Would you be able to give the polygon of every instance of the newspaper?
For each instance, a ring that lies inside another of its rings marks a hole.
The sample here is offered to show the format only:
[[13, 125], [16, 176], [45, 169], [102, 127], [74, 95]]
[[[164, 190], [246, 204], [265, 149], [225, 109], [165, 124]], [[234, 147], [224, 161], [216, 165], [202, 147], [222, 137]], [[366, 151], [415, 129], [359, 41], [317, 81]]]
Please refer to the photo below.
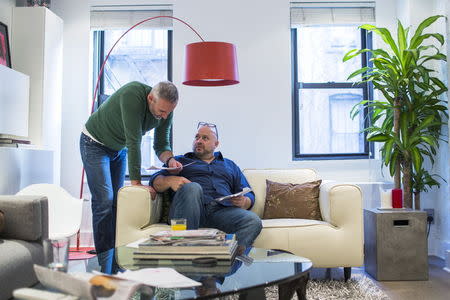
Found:
[[[136, 292], [138, 290], [148, 295], [152, 296], [153, 292], [151, 288], [145, 285], [148, 285], [140, 281], [124, 280], [121, 278], [100, 273], [100, 275], [89, 273], [66, 273], [58, 271], [54, 271], [48, 268], [34, 264], [34, 268], [36, 276], [41, 284], [46, 287], [52, 289], [71, 295], [77, 296], [83, 299], [88, 300], [105, 299], [115, 300], [130, 299]], [[91, 281], [95, 277], [97, 281]], [[98, 282], [102, 282], [101, 286]]]
[[[176, 170], [180, 168], [172, 167], [164, 167], [152, 166], [146, 169], [147, 170]], [[183, 169], [184, 168], [191, 165], [195, 163], [195, 161], [190, 163], [189, 163], [185, 165], [183, 165]]]
[[213, 199], [215, 200], [213, 201], [218, 201], [218, 202], [229, 199], [240, 196], [245, 195], [247, 193], [251, 192], [252, 190], [251, 188], [245, 187], [242, 191], [234, 194], [221, 197]]

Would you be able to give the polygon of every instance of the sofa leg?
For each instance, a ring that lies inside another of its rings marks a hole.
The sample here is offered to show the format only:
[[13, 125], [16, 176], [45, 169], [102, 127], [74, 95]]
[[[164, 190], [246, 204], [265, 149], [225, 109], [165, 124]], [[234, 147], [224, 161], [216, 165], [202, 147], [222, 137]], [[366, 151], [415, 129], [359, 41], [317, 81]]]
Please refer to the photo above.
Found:
[[327, 280], [331, 280], [331, 268], [326, 268], [325, 277]]
[[351, 275], [351, 267], [344, 267], [344, 277], [345, 281], [348, 281], [350, 279]]

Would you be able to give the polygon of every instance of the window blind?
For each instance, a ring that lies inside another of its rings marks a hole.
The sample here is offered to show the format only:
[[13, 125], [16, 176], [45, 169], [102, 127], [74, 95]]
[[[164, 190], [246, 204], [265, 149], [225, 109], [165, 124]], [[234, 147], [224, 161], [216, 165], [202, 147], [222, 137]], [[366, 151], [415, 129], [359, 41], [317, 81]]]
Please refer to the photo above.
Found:
[[375, 8], [373, 2], [300, 2], [298, 3], [291, 3], [291, 26], [323, 24], [350, 24], [375, 23]]
[[[159, 16], [161, 15], [166, 16], [172, 16], [172, 9], [168, 6], [93, 6], [91, 9], [90, 19], [91, 29], [97, 30], [98, 29], [127, 29], [137, 23], [148, 18]], [[173, 25], [172, 19], [166, 18], [158, 18], [141, 24], [140, 24], [138, 28], [171, 29], [172, 29]]]

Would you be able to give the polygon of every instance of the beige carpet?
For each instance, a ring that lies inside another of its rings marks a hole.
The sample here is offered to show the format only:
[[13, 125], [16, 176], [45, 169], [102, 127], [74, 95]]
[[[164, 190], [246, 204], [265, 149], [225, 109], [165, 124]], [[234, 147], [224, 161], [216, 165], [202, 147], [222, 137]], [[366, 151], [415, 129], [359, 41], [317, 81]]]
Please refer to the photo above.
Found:
[[[361, 274], [355, 274], [346, 282], [342, 280], [309, 280], [307, 288], [307, 300], [332, 300], [336, 299], [357, 300], [384, 300], [389, 298], [371, 279]], [[266, 298], [272, 300], [278, 299], [277, 287], [266, 288]], [[298, 300], [295, 294], [292, 299]]]
[[[337, 280], [331, 279], [313, 279], [308, 282], [307, 289], [307, 299], [310, 300], [362, 300], [388, 300], [389, 298], [372, 280], [364, 274], [358, 273], [352, 275], [351, 279], [346, 282], [342, 279]], [[266, 298], [270, 300], [278, 300], [278, 289], [276, 286], [272, 286], [265, 289]], [[157, 290], [158, 299], [163, 300], [169, 300], [174, 299], [166, 289]], [[240, 298], [236, 293], [235, 295], [227, 296], [213, 299], [228, 300], [236, 300]], [[292, 299], [296, 300], [298, 299], [296, 295]]]

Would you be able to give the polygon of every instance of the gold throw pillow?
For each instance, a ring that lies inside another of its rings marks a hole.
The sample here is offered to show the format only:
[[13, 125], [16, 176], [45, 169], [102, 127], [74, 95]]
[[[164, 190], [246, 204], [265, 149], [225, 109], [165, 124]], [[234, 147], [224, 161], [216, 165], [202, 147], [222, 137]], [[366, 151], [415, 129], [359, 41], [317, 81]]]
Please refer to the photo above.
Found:
[[322, 180], [314, 181], [301, 184], [279, 183], [270, 181], [266, 179], [266, 198], [263, 219], [286, 218], [294, 218], [307, 219], [322, 220], [319, 205], [319, 188]]

